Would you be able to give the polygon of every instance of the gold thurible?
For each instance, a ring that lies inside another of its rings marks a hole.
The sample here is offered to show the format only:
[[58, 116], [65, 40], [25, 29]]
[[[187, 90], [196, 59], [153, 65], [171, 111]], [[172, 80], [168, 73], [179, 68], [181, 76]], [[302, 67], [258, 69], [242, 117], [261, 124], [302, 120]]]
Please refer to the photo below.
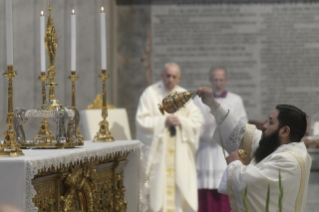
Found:
[[24, 153], [20, 150], [21, 145], [16, 141], [16, 133], [13, 127], [14, 126], [14, 122], [13, 101], [13, 89], [12, 84], [13, 80], [17, 74], [17, 72], [13, 71], [13, 67], [12, 65], [8, 65], [8, 70], [4, 72], [4, 74], [8, 80], [9, 83], [8, 88], [8, 109], [6, 123], [9, 128], [8, 130], [3, 133], [4, 139], [4, 141], [2, 145], [0, 145], [0, 156], [9, 156], [11, 157], [24, 156]]
[[[69, 78], [72, 83], [72, 108], [76, 108], [75, 86], [75, 82], [79, 77], [76, 73], [76, 71], [71, 71], [71, 76], [70, 74]], [[76, 131], [76, 134], [77, 138], [81, 140], [82, 141], [77, 144], [78, 145], [83, 145], [84, 138], [81, 133], [79, 129], [77, 127]]]
[[[47, 121], [47, 117], [43, 117], [43, 121], [39, 124], [40, 128], [40, 129], [36, 136], [35, 135], [35, 140], [39, 141], [41, 142], [36, 145], [39, 147], [54, 147], [55, 145], [56, 144], [51, 142], [56, 140], [49, 129], [49, 122]], [[46, 91], [45, 82], [47, 81], [47, 77], [45, 73], [46, 72], [41, 72], [41, 74], [38, 79], [42, 82], [42, 103], [45, 104], [46, 100]]]
[[93, 142], [110, 142], [114, 141], [114, 139], [111, 134], [109, 130], [109, 124], [107, 120], [106, 119], [108, 115], [107, 107], [106, 94], [106, 82], [104, 82], [108, 79], [109, 75], [106, 72], [106, 70], [102, 70], [102, 72], [99, 76], [103, 83], [103, 98], [102, 115], [103, 119], [99, 124], [100, 128], [98, 133], [97, 131], [97, 135], [94, 137]]

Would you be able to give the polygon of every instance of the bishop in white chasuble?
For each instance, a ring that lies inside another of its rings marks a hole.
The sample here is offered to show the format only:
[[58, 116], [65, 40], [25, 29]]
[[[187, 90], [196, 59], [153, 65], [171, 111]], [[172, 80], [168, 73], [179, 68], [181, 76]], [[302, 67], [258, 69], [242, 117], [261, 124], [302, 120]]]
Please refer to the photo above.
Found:
[[[136, 138], [145, 144], [147, 160], [146, 173], [149, 178], [147, 185], [149, 189], [149, 211], [156, 212], [160, 211], [189, 212], [197, 211], [198, 205], [195, 157], [198, 146], [200, 130], [202, 122], [202, 118], [199, 110], [191, 100], [182, 108], [172, 116], [178, 119], [180, 124], [173, 127], [166, 127], [167, 118], [173, 115], [167, 114], [163, 116], [158, 108], [158, 104], [170, 93], [175, 92], [182, 92], [187, 91], [176, 84], [170, 91], [166, 87], [165, 79], [148, 87], [141, 96], [136, 115]], [[163, 72], [165, 76], [171, 72]]]

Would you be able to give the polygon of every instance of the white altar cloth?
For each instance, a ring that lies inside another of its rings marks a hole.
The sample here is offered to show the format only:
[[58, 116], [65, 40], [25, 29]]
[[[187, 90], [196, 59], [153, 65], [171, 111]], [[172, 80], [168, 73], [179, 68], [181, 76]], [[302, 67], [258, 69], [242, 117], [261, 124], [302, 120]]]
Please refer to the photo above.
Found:
[[119, 141], [105, 143], [97, 142], [85, 141], [83, 146], [70, 149], [35, 149], [23, 150], [25, 156], [19, 157], [0, 157], [0, 203], [6, 203], [15, 205], [20, 207], [28, 212], [36, 212], [37, 210], [32, 200], [36, 193], [31, 182], [31, 181], [38, 172], [38, 169], [52, 166], [59, 167], [63, 164], [68, 164], [71, 162], [81, 161], [85, 158], [104, 157], [113, 153], [120, 152], [133, 151], [127, 158], [128, 162], [124, 169], [124, 185], [126, 188], [125, 198], [128, 204], [128, 211], [130, 212], [141, 211], [142, 207], [141, 200], [143, 199], [142, 194], [142, 188], [144, 179], [143, 172], [144, 167], [142, 163], [141, 150], [142, 145], [140, 141], [134, 140], [131, 141], [123, 140]]

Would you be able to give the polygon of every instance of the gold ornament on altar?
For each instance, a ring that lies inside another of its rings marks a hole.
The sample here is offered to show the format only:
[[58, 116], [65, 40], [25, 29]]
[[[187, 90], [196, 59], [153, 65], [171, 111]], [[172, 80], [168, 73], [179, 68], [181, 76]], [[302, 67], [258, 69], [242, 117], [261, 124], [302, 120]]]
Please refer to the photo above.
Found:
[[107, 120], [106, 119], [108, 115], [107, 107], [106, 94], [106, 82], [104, 82], [108, 79], [109, 75], [106, 72], [106, 70], [102, 70], [102, 72], [99, 76], [102, 81], [103, 85], [103, 89], [102, 87], [103, 93], [103, 97], [102, 114], [103, 120], [99, 123], [100, 127], [99, 132], [96, 133], [98, 134], [94, 137], [93, 142], [113, 142], [114, 140], [109, 130], [109, 124]]
[[48, 7], [49, 15], [47, 21], [47, 25], [45, 37], [45, 45], [48, 52], [49, 58], [50, 66], [54, 66], [55, 62], [56, 53], [57, 47], [57, 36], [53, 19], [51, 15], [51, 9], [50, 4], [49, 2]]
[[[35, 148], [57, 148], [62, 149], [67, 148], [71, 148], [75, 147], [78, 143], [74, 140], [74, 136], [70, 140], [66, 135], [65, 127], [66, 119], [70, 118], [67, 109], [63, 107], [55, 97], [55, 88], [58, 84], [54, 80], [56, 73], [55, 71], [56, 67], [54, 66], [55, 62], [57, 47], [57, 36], [55, 28], [53, 19], [51, 15], [51, 8], [49, 2], [48, 7], [49, 15], [47, 19], [46, 29], [45, 36], [45, 44], [48, 54], [50, 65], [48, 68], [48, 72], [47, 77], [45, 73], [46, 72], [42, 72], [39, 78], [42, 83], [42, 110], [38, 110], [38, 113], [41, 113], [44, 120], [40, 124], [40, 129], [35, 138]], [[47, 119], [51, 114], [49, 113], [53, 113], [53, 119], [56, 124], [56, 137], [52, 136]], [[46, 92], [45, 83], [48, 78], [49, 82], [46, 84], [49, 89], [49, 97], [50, 98], [46, 99]]]
[[[49, 129], [49, 122], [47, 121], [47, 117], [43, 116], [43, 120], [40, 124], [39, 123], [40, 129], [36, 136], [35, 135], [35, 140], [41, 142], [36, 146], [43, 147], [55, 147], [56, 145], [56, 144], [52, 142], [56, 140]], [[47, 79], [47, 77], [45, 74], [45, 72], [41, 72], [41, 74], [38, 79], [42, 82], [42, 103], [45, 104], [46, 98], [46, 92], [45, 83]]]
[[[100, 94], [97, 94], [95, 100], [94, 98], [93, 104], [88, 105], [87, 108], [88, 109], [102, 109], [103, 105], [103, 100]], [[116, 108], [115, 105], [109, 104], [107, 102], [107, 108], [110, 109]]]
[[[83, 140], [84, 142], [84, 138], [81, 133], [78, 127], [78, 122], [80, 121], [79, 119], [79, 115], [74, 117], [70, 124], [74, 126], [69, 128], [68, 129], [68, 133], [66, 134], [70, 135], [69, 130], [69, 129], [73, 129], [75, 131], [74, 134], [74, 139], [76, 139], [76, 143], [81, 146], [84, 145]], [[76, 107], [76, 103], [75, 86], [75, 82], [79, 77], [76, 73], [76, 71], [71, 71], [71, 76], [70, 74], [69, 78], [72, 83], [72, 107], [71, 109], [75, 112], [73, 113], [78, 114], [78, 112]], [[68, 135], [69, 139], [73, 139], [69, 136]], [[78, 116], [78, 121], [77, 119]]]
[[48, 7], [49, 15], [47, 21], [45, 39], [45, 45], [48, 52], [48, 54], [50, 65], [48, 69], [48, 73], [49, 83], [46, 84], [49, 88], [49, 100], [46, 100], [45, 104], [43, 104], [42, 109], [48, 109], [52, 110], [58, 108], [63, 108], [63, 107], [56, 98], [55, 95], [55, 88], [58, 84], [54, 82], [54, 78], [56, 74], [55, 69], [57, 68], [54, 66], [55, 62], [57, 46], [57, 37], [56, 33], [53, 19], [51, 15], [51, 11], [50, 2]]
[[164, 115], [164, 111], [171, 114], [176, 112], [181, 108], [192, 98], [197, 94], [194, 92], [179, 92], [181, 93], [176, 92], [172, 94], [170, 94], [163, 99], [162, 104], [163, 105], [158, 104], [159, 109], [162, 114]]
[[16, 132], [13, 127], [14, 125], [14, 121], [13, 100], [13, 89], [12, 84], [13, 80], [17, 74], [17, 73], [18, 72], [13, 70], [13, 65], [8, 65], [8, 70], [4, 72], [4, 74], [8, 80], [9, 83], [8, 88], [8, 109], [6, 123], [9, 128], [8, 130], [3, 133], [4, 139], [3, 144], [0, 145], [0, 156], [9, 156], [11, 157], [24, 156], [24, 153], [20, 150], [21, 145], [16, 141]]

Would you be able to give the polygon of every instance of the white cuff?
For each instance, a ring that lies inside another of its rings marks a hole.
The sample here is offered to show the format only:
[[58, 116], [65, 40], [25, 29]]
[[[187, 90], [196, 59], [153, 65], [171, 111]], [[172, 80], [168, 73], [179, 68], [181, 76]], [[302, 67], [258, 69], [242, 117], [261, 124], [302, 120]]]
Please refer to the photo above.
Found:
[[222, 194], [226, 194], [227, 195], [228, 193], [227, 188], [228, 172], [235, 166], [239, 164], [243, 165], [242, 164], [242, 162], [238, 160], [234, 160], [236, 161], [231, 162], [227, 167], [223, 174], [220, 184], [218, 188], [218, 192]]
[[216, 110], [212, 111], [211, 112], [213, 116], [214, 116], [216, 120], [219, 125], [223, 122], [227, 115], [228, 115], [229, 111], [224, 108], [220, 105]]

